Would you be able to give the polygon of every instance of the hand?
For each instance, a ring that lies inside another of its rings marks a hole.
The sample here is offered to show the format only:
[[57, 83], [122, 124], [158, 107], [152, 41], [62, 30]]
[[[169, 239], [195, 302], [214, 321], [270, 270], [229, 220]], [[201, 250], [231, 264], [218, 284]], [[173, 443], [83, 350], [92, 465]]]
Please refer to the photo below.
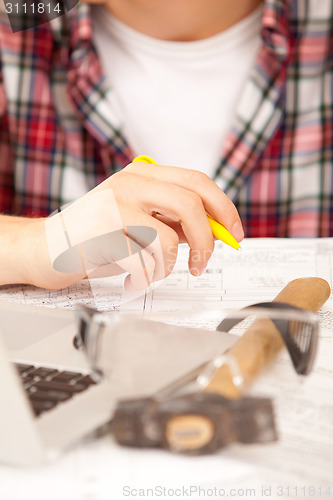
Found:
[[[214, 240], [207, 217], [206, 211], [225, 226], [237, 240], [241, 241], [244, 235], [239, 217], [234, 205], [213, 181], [203, 173], [186, 169], [141, 163], [133, 163], [107, 179], [94, 189], [56, 215], [48, 218], [45, 223], [45, 233], [46, 243], [40, 245], [44, 256], [38, 262], [44, 262], [38, 278], [31, 281], [38, 286], [46, 286], [50, 288], [62, 288], [84, 277], [108, 276], [125, 272], [129, 273], [125, 281], [125, 287], [130, 290], [146, 288], [152, 282], [168, 276], [173, 269], [177, 256], [178, 243], [187, 242], [190, 248], [189, 259], [189, 270], [194, 275], [202, 274], [214, 249]], [[45, 259], [45, 251], [51, 258]]]

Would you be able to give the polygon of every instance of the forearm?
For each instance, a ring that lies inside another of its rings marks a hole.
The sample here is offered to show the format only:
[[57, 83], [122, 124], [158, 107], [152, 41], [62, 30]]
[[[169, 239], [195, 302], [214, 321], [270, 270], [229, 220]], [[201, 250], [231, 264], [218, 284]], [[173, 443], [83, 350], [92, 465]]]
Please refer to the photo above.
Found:
[[29, 283], [28, 261], [33, 261], [33, 254], [35, 249], [34, 242], [39, 219], [28, 219], [11, 216], [0, 215], [0, 284]]
[[61, 273], [54, 271], [50, 259], [45, 236], [45, 226], [44, 219], [31, 219], [4, 215], [0, 215], [0, 285], [13, 284], [32, 284], [40, 287], [51, 288], [62, 288], [76, 281], [81, 277], [74, 275], [69, 275], [65, 276]]

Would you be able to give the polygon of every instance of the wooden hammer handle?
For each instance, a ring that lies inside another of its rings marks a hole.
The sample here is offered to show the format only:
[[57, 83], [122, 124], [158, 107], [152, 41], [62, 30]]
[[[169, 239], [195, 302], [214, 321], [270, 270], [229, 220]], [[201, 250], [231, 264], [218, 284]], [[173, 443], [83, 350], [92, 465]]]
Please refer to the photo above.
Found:
[[[234, 359], [238, 365], [241, 374], [243, 378], [243, 389], [248, 387], [252, 382], [276, 357], [284, 345], [283, 341], [274, 323], [269, 319], [257, 319], [228, 352]], [[272, 302], [279, 302], [298, 307], [311, 312], [317, 312], [330, 296], [330, 286], [326, 281], [320, 278], [311, 277], [309, 278], [302, 278], [291, 281], [276, 297]], [[228, 365], [223, 364], [215, 373], [205, 390], [217, 393], [230, 398], [237, 398], [241, 396], [240, 389], [234, 384], [232, 375]]]

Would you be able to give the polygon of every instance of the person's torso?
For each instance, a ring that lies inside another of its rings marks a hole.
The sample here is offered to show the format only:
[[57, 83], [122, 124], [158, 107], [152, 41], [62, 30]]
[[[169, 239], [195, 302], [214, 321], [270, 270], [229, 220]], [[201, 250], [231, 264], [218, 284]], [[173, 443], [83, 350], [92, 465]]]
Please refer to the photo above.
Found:
[[[266, 2], [262, 23], [262, 44], [256, 60], [242, 89], [218, 165], [213, 177], [239, 209], [247, 236], [328, 236], [333, 234], [332, 171], [332, 34], [332, 6], [330, 0], [323, 0], [321, 11], [311, 0], [307, 12], [302, 7], [302, 2], [296, 0], [290, 3]], [[21, 214], [45, 214], [67, 200], [62, 191], [65, 171], [73, 170], [81, 173], [88, 189], [128, 163], [135, 154], [129, 147], [116, 109], [111, 111], [106, 96], [110, 90], [91, 40], [91, 28], [88, 5], [79, 4], [64, 22], [58, 19], [60, 28], [45, 26], [14, 35], [1, 26], [0, 41], [2, 81], [0, 88], [3, 98], [0, 110], [3, 125], [8, 118], [9, 163], [0, 166], [0, 210], [11, 210]], [[10, 182], [14, 185], [12, 201], [3, 202]]]

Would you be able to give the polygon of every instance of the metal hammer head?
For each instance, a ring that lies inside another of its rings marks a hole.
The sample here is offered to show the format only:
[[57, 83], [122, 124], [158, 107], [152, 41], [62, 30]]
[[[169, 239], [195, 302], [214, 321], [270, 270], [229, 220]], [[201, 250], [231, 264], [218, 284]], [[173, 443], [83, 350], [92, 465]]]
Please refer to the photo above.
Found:
[[190, 454], [202, 454], [214, 452], [232, 442], [257, 443], [275, 441], [277, 437], [274, 420], [272, 403], [270, 399], [246, 397], [233, 400], [227, 399], [217, 394], [206, 392], [198, 392], [163, 401], [158, 401], [152, 398], [129, 400], [120, 402], [115, 412], [112, 423], [112, 429], [117, 442], [123, 445], [137, 447], [159, 447], [168, 449], [172, 451]]

